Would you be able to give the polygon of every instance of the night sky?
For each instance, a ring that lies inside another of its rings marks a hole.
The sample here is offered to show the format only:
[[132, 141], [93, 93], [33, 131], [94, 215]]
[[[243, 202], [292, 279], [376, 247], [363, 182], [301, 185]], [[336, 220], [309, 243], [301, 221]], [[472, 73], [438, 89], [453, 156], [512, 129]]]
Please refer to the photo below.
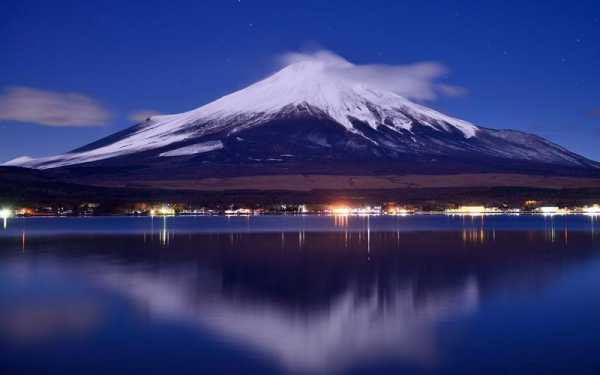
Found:
[[273, 73], [281, 66], [280, 57], [285, 53], [321, 49], [332, 51], [354, 63], [400, 65], [433, 61], [449, 69], [447, 74], [437, 78], [440, 84], [461, 88], [422, 102], [426, 105], [484, 127], [517, 129], [536, 133], [586, 156], [600, 161], [600, 1], [357, 1], [138, 1], [3, 1], [0, 5], [0, 162], [22, 155], [39, 156], [62, 153], [134, 124], [136, 119], [152, 113], [175, 113], [192, 109]]

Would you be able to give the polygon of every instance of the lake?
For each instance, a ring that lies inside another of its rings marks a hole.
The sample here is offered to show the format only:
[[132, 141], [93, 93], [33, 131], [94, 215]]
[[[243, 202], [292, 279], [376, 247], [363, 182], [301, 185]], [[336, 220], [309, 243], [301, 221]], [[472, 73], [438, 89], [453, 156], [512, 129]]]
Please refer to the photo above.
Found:
[[418, 215], [408, 216], [333, 217], [329, 216], [17, 218], [8, 220], [4, 229], [0, 226], [0, 373], [88, 374], [155, 373], [297, 373], [454, 374], [558, 373], [599, 374], [600, 370], [600, 218], [580, 215], [558, 216], [466, 216]]

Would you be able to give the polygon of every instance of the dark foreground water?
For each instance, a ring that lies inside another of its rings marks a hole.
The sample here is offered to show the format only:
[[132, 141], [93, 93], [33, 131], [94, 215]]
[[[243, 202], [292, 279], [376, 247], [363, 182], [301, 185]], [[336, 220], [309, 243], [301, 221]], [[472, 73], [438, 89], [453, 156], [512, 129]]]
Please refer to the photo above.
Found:
[[5, 230], [0, 225], [0, 373], [110, 374], [191, 373], [319, 373], [490, 374], [551, 373], [596, 374], [600, 372], [600, 224], [595, 217], [490, 216], [482, 218], [436, 216], [339, 218], [319, 216], [231, 217], [10, 219]]

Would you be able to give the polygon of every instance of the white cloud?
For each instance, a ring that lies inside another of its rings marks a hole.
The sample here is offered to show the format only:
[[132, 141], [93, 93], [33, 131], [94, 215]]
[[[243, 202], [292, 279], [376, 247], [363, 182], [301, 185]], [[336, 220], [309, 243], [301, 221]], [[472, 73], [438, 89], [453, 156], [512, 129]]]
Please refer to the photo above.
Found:
[[303, 61], [309, 61], [323, 63], [329, 74], [336, 75], [375, 87], [395, 92], [407, 98], [422, 101], [436, 99], [439, 95], [454, 96], [464, 95], [466, 90], [460, 87], [437, 82], [448, 74], [448, 68], [440, 62], [422, 62], [405, 65], [357, 65], [328, 50], [319, 50], [314, 52], [304, 53], [297, 52], [284, 54], [280, 59], [285, 65]]
[[95, 100], [82, 94], [48, 91], [27, 87], [8, 87], [0, 97], [0, 121], [13, 121], [39, 124], [49, 126], [74, 127], [99, 126], [106, 124], [111, 117], [111, 113]]
[[467, 95], [468, 91], [466, 88], [459, 86], [444, 84], [438, 84], [437, 86], [440, 93], [441, 93], [447, 96], [454, 97], [458, 97], [462, 96]]
[[162, 114], [158, 111], [150, 109], [144, 109], [137, 111], [133, 112], [128, 115], [128, 119], [137, 123], [142, 122], [149, 118], [153, 116], [159, 115]]

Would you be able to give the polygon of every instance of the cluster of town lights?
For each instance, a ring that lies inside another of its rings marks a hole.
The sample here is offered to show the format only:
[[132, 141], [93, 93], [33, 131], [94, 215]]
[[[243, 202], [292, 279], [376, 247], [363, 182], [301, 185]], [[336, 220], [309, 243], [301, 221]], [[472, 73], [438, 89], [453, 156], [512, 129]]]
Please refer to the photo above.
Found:
[[399, 207], [392, 207], [384, 209], [380, 206], [348, 207], [350, 206], [332, 206], [325, 211], [325, 213], [337, 216], [355, 216], [378, 215], [396, 215], [401, 216], [411, 214], [415, 211], [407, 208]]
[[[495, 207], [487, 207], [482, 205], [472, 206], [459, 206], [458, 208], [446, 209], [444, 213], [452, 215], [464, 215], [469, 216], [480, 215], [503, 214], [537, 213], [545, 216], [554, 215], [560, 215], [581, 213], [589, 215], [600, 215], [600, 205], [596, 204], [592, 206], [586, 206], [572, 209], [555, 206], [546, 206], [538, 207], [530, 211], [523, 211], [517, 208], [512, 208], [506, 209]], [[383, 209], [379, 206], [352, 207], [346, 206], [331, 206], [325, 213], [338, 216], [353, 216], [376, 215], [395, 215], [402, 216], [415, 213], [415, 210], [399, 207], [394, 207]]]
[[13, 211], [7, 208], [4, 208], [0, 209], [0, 217], [3, 221], [3, 226], [5, 230], [7, 226], [7, 219], [13, 216]]
[[158, 216], [156, 215], [163, 216], [174, 216], [176, 213], [175, 209], [171, 207], [167, 206], [162, 206], [158, 208], [150, 210], [150, 216]]
[[[544, 206], [538, 207], [528, 212], [541, 214], [545, 216], [573, 214], [582, 213], [588, 215], [600, 215], [600, 205], [596, 204], [595, 205], [576, 208], [563, 208], [556, 206]], [[518, 214], [523, 211], [520, 209], [502, 209], [494, 207], [476, 206], [461, 206], [457, 208], [444, 210], [448, 214], [471, 215], [498, 214], [502, 213], [503, 214]]]
[[596, 204], [592, 206], [587, 206], [583, 208], [583, 212], [587, 214], [600, 214], [600, 205]]
[[7, 208], [3, 208], [1, 209], [0, 210], [0, 218], [5, 219], [10, 218], [13, 214], [12, 210], [11, 210]]
[[484, 207], [486, 206], [461, 206], [455, 209], [447, 209], [445, 212], [449, 214], [457, 214], [476, 215], [490, 213], [494, 213], [495, 211], [496, 210], [489, 208]]
[[[547, 206], [538, 205], [538, 201], [527, 201], [522, 208], [499, 207], [480, 205], [464, 205], [451, 208], [440, 207], [429, 210], [423, 210], [413, 206], [405, 206], [392, 204], [372, 206], [354, 206], [345, 204], [317, 205], [310, 207], [306, 205], [289, 206], [283, 204], [274, 209], [266, 207], [262, 208], [232, 207], [227, 209], [199, 208], [188, 208], [169, 203], [153, 206], [145, 204], [126, 213], [137, 215], [161, 216], [163, 217], [179, 215], [214, 215], [223, 214], [227, 216], [245, 216], [267, 214], [323, 214], [337, 216], [376, 216], [380, 215], [405, 216], [417, 213], [426, 214], [438, 214], [443, 213], [448, 215], [475, 216], [506, 214], [512, 215], [527, 214], [538, 214], [546, 216], [577, 214], [583, 214], [589, 216], [600, 216], [600, 204], [573, 207]], [[7, 207], [0, 208], [0, 219], [6, 223], [9, 218], [16, 216], [56, 216], [79, 215], [93, 215], [98, 204], [87, 204], [84, 209], [74, 210], [61, 207], [21, 208], [12, 209]]]
[[328, 213], [339, 216], [356, 215], [377, 215], [382, 214], [382, 208], [378, 206], [373, 207], [369, 206], [361, 207], [356, 207], [356, 208], [345, 206], [334, 206], [325, 211]]
[[237, 215], [245, 216], [255, 214], [251, 209], [245, 208], [240, 208], [236, 209], [229, 209], [224, 212], [226, 216], [230, 216]]

